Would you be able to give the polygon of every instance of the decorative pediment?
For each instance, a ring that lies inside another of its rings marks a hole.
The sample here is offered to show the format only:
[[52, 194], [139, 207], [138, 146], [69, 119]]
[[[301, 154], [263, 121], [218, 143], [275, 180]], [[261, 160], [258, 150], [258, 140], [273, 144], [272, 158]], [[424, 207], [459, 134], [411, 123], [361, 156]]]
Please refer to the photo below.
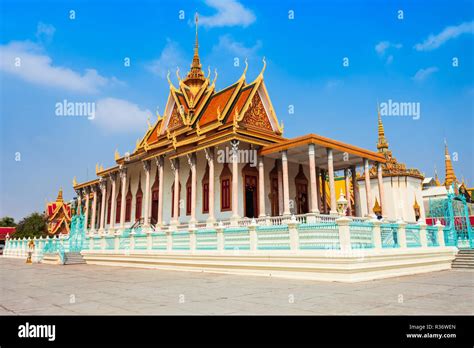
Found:
[[179, 113], [179, 111], [177, 105], [175, 105], [171, 114], [167, 129], [171, 131], [181, 127], [181, 126], [185, 126], [184, 125], [181, 115]]
[[253, 97], [250, 105], [243, 117], [242, 122], [245, 126], [255, 127], [260, 129], [269, 131], [273, 131], [273, 129], [263, 104], [259, 95], [256, 92]]

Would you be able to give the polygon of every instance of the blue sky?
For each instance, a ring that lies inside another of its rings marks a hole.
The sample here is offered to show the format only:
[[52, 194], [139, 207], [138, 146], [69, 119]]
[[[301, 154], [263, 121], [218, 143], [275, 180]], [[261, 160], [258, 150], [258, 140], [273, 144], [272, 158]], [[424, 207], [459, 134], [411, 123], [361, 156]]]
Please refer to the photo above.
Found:
[[[473, 131], [474, 70], [473, 65], [474, 1], [468, 1], [315, 1], [247, 1], [243, 0], [163, 1], [101, 1], [99, 5], [88, 1], [20, 1], [2, 0], [0, 10], [0, 129], [0, 216], [9, 215], [18, 219], [34, 211], [43, 211], [45, 199], [55, 199], [58, 188], [63, 186], [67, 200], [74, 196], [71, 183], [74, 176], [81, 182], [95, 177], [95, 164], [113, 165], [115, 148], [121, 153], [133, 150], [136, 140], [145, 133], [147, 116], [164, 109], [169, 89], [165, 74], [170, 68], [174, 82], [176, 66], [180, 66], [181, 75], [185, 75], [192, 58], [194, 39], [193, 15], [196, 10], [200, 13], [200, 54], [204, 70], [217, 68], [219, 76], [216, 84], [219, 90], [235, 81], [242, 73], [245, 57], [249, 61], [248, 82], [256, 77], [262, 66], [262, 57], [266, 57], [265, 81], [278, 117], [285, 123], [285, 136], [292, 137], [312, 132], [374, 150], [377, 138], [376, 103], [389, 101], [420, 103], [420, 118], [386, 116], [383, 120], [390, 147], [397, 159], [432, 176], [436, 165], [440, 178], [444, 178], [444, 138], [454, 156], [454, 168], [459, 179], [463, 176], [470, 187], [474, 186], [472, 137]], [[93, 121], [83, 117], [59, 117], [55, 115], [55, 104], [64, 100], [75, 102], [95, 102], [97, 115]], [[240, 58], [241, 66], [234, 67], [234, 58]], [[131, 66], [124, 66], [125, 57], [130, 57]], [[294, 106], [294, 115], [288, 112], [290, 104]], [[343, 58], [348, 58], [349, 66], [343, 66]], [[453, 58], [457, 58], [458, 66], [453, 66]], [[14, 66], [19, 56], [21, 66]], [[76, 18], [70, 19], [72, 9]]]

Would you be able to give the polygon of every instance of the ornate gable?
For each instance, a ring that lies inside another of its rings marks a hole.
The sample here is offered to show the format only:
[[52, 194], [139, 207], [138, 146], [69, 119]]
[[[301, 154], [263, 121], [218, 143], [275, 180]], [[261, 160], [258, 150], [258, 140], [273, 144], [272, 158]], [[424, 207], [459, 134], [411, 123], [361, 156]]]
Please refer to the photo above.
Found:
[[274, 131], [266, 113], [264, 106], [258, 93], [255, 93], [253, 97], [250, 105], [243, 117], [242, 122], [245, 126], [255, 127], [260, 129], [270, 131]]
[[168, 125], [168, 130], [173, 130], [179, 128], [184, 125], [184, 124], [180, 115], [179, 114], [178, 108], [176, 104], [173, 108]]

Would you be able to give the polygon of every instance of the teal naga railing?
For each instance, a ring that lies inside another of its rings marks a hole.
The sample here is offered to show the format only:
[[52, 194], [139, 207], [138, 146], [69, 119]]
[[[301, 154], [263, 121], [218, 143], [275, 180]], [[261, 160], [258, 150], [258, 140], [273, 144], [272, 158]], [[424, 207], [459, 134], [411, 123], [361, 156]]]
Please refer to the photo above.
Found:
[[257, 236], [257, 250], [290, 250], [290, 241], [289, 230], [288, 225], [275, 225], [271, 226], [258, 226], [256, 230]]
[[302, 250], [329, 249], [340, 249], [340, 243], [339, 238], [338, 225], [334, 222], [317, 222], [319, 223], [302, 224], [298, 225], [299, 244], [299, 248]]
[[247, 227], [230, 227], [225, 229], [224, 230], [224, 250], [250, 250], [250, 240], [249, 231]]
[[455, 194], [453, 184], [448, 191], [447, 197], [445, 198], [429, 199], [429, 205], [428, 216], [434, 220], [438, 219], [445, 225], [444, 232], [445, 244], [449, 246], [456, 246], [461, 248], [466, 247], [474, 248], [474, 237], [471, 224], [469, 218], [469, 210], [468, 205], [464, 196]]
[[373, 233], [373, 229], [374, 225], [369, 222], [354, 221], [349, 224], [350, 232], [351, 249], [361, 249], [374, 248]]
[[60, 258], [60, 261], [63, 265], [65, 261], [65, 249], [63, 244], [65, 240], [64, 239], [56, 238], [47, 238], [42, 251], [44, 256], [44, 254], [58, 254]]
[[73, 252], [80, 252], [84, 247], [86, 240], [84, 218], [85, 220], [84, 214], [79, 215], [73, 215], [71, 222], [71, 226], [69, 235], [66, 240], [68, 245], [68, 251]]
[[196, 250], [216, 250], [218, 249], [217, 232], [215, 229], [205, 229], [201, 230], [197, 230], [196, 233]]
[[420, 229], [420, 225], [407, 225], [405, 226], [407, 247], [421, 247]]
[[[426, 229], [427, 243], [428, 247], [435, 246], [439, 246], [438, 237], [438, 227], [434, 226], [427, 226]], [[455, 244], [455, 242], [453, 238], [452, 243], [454, 244], [445, 244], [448, 246], [454, 246]]]
[[399, 247], [398, 240], [398, 225], [394, 223], [386, 223], [388, 224], [383, 224], [380, 226], [381, 232], [382, 247], [385, 248], [397, 248]]

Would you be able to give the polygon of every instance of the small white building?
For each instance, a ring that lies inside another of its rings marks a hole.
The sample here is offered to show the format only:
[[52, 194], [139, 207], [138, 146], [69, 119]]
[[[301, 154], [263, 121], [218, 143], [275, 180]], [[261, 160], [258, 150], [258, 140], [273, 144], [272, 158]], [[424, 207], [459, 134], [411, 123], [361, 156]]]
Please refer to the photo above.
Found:
[[[425, 208], [422, 202], [424, 202], [422, 193], [424, 176], [419, 170], [406, 168], [405, 164], [398, 162], [389, 149], [385, 136], [381, 117], [379, 111], [378, 118], [378, 140], [377, 147], [378, 151], [384, 155], [387, 163], [382, 163], [378, 166], [372, 166], [369, 171], [369, 180], [360, 175], [357, 179], [360, 193], [361, 209], [360, 215], [365, 216], [375, 214], [374, 208], [380, 205], [382, 212], [382, 216], [390, 220], [413, 222], [417, 221], [416, 215], [418, 215], [418, 220], [424, 221], [425, 217]], [[365, 187], [370, 185], [371, 196], [367, 198]]]

